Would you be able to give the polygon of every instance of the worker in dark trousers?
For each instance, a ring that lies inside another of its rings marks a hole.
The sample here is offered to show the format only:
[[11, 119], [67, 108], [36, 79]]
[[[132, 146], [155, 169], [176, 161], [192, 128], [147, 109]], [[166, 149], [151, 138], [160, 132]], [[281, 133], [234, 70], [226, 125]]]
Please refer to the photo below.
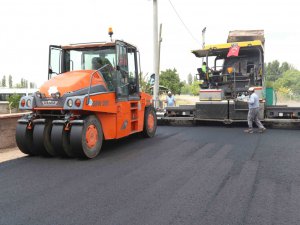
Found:
[[248, 104], [249, 108], [248, 115], [247, 121], [248, 119], [248, 129], [244, 130], [244, 132], [249, 133], [253, 133], [253, 121], [255, 122], [259, 129], [260, 134], [261, 133], [265, 131], [266, 129], [262, 124], [259, 119], [259, 98], [255, 91], [254, 87], [250, 87], [248, 91], [249, 91], [249, 97]]

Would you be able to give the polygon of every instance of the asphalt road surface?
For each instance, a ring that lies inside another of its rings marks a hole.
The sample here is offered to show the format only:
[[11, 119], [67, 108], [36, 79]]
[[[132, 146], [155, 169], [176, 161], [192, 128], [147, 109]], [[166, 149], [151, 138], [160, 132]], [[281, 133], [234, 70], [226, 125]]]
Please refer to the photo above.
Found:
[[113, 225], [145, 225], [183, 224], [190, 225], [196, 224], [211, 225], [266, 225], [271, 224], [300, 225], [300, 130], [291, 130], [269, 129], [264, 133], [245, 134], [242, 127], [224, 127], [190, 126], [160, 126], [157, 131], [157, 135], [151, 139], [145, 139], [135, 136], [116, 142], [106, 143], [99, 157], [93, 160], [33, 157], [25, 157], [0, 163], [0, 225], [17, 225], [21, 224], [40, 225], [84, 225], [88, 224]]

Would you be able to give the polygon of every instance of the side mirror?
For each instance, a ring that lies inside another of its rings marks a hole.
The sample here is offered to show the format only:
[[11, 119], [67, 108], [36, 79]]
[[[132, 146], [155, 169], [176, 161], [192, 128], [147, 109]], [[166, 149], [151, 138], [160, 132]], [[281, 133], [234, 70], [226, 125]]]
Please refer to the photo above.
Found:
[[48, 72], [49, 74], [53, 74], [53, 71], [51, 67], [49, 67]]

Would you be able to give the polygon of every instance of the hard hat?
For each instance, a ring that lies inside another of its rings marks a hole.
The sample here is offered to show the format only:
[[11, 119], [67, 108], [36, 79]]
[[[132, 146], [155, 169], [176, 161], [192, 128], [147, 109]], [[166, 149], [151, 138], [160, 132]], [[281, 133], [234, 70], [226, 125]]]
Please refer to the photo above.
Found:
[[171, 91], [168, 91], [168, 94], [171, 94]]
[[247, 90], [251, 92], [255, 91], [255, 88], [254, 87], [251, 87]]

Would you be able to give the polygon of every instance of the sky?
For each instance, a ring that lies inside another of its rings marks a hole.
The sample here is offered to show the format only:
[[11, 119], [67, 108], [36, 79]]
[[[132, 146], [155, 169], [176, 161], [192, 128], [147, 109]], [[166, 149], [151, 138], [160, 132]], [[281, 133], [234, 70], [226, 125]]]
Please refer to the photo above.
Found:
[[[28, 0], [0, 0], [0, 78], [4, 75], [12, 75], [15, 83], [24, 78], [39, 85], [47, 80], [48, 60], [48, 49], [50, 44], [61, 45], [65, 44], [104, 41], [110, 41], [107, 32], [109, 26], [113, 27], [114, 33], [114, 39], [121, 39], [137, 46], [141, 54], [141, 69], [143, 74], [153, 74], [153, 4], [152, 0]], [[162, 24], [162, 40], [160, 69], [163, 70], [175, 68], [180, 76], [181, 80], [186, 80], [189, 73], [196, 74], [196, 70], [201, 64], [201, 59], [195, 57], [190, 51], [202, 48], [202, 29], [206, 26], [205, 43], [210, 44], [226, 43], [229, 30], [263, 29], [265, 33], [265, 62], [270, 62], [274, 60], [285, 61], [300, 69], [300, 59], [299, 55], [300, 49], [300, 17], [299, 8], [296, 0], [287, 0], [283, 1], [275, 0], [271, 1], [253, 0], [249, 1], [231, 0], [211, 0], [207, 1], [197, 0], [158, 0], [158, 22]], [[174, 7], [181, 18], [175, 13]]]

